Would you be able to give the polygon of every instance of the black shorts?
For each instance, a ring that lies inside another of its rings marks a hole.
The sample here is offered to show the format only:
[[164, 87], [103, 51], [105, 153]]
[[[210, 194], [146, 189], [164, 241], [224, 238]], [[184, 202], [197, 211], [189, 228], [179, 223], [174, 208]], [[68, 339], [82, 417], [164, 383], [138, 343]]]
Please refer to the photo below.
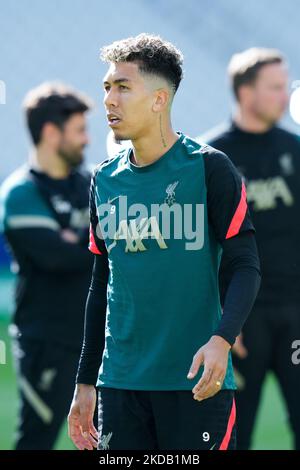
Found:
[[71, 349], [66, 346], [56, 343], [30, 339], [22, 336], [12, 342], [13, 352], [16, 363], [20, 403], [18, 420], [17, 439], [15, 445], [15, 450], [49, 450], [53, 448], [60, 429], [65, 420], [69, 410], [74, 390], [74, 386], [80, 351]]
[[99, 441], [98, 450], [219, 450], [235, 449], [236, 439], [234, 390], [222, 390], [213, 397], [199, 402], [193, 399], [192, 391], [135, 391], [101, 387], [99, 391]]
[[300, 405], [299, 401], [300, 391], [300, 366], [293, 362], [292, 355], [297, 350], [292, 348], [294, 341], [300, 339], [300, 303], [290, 304], [287, 300], [285, 304], [272, 305], [265, 303], [257, 302], [243, 328], [243, 342], [248, 352], [247, 358], [241, 359], [233, 354], [233, 363], [237, 372], [236, 376], [238, 380], [239, 388], [236, 398], [238, 417], [237, 423], [238, 427], [238, 435], [237, 444], [239, 450], [249, 449], [252, 444], [252, 437], [263, 384], [268, 371], [272, 371], [278, 380], [288, 413], [288, 420], [294, 435], [294, 448], [300, 450]]

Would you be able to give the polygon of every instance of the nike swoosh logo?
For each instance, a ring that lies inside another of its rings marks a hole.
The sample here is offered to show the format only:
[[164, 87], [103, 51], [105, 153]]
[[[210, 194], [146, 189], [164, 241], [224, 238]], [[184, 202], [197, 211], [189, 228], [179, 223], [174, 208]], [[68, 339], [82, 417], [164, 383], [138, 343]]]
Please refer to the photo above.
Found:
[[108, 198], [107, 203], [110, 204], [114, 201], [122, 197], [126, 197], [124, 196], [120, 195], [112, 198]]

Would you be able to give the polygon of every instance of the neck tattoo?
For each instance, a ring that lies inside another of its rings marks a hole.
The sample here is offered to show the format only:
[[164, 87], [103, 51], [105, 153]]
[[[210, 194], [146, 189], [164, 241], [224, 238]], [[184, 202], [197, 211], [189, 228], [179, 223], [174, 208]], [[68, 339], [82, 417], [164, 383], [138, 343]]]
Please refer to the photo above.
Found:
[[160, 131], [163, 147], [166, 148], [167, 146], [163, 133], [162, 126], [162, 116], [160, 115], [159, 119], [160, 127]]

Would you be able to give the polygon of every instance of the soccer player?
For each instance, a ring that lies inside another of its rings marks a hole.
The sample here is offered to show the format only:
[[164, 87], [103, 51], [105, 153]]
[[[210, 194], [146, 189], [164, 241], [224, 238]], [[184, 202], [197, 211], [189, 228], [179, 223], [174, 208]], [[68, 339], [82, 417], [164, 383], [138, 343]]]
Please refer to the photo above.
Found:
[[[238, 448], [247, 449], [251, 446], [251, 438], [262, 387], [267, 371], [272, 370], [278, 379], [288, 409], [290, 424], [294, 434], [294, 447], [300, 450], [300, 367], [292, 363], [293, 341], [300, 339], [300, 296], [299, 292], [300, 270], [300, 254], [298, 241], [300, 236], [300, 226], [298, 222], [298, 215], [300, 207], [300, 139], [295, 135], [277, 126], [278, 121], [284, 113], [288, 100], [287, 88], [288, 76], [286, 63], [281, 53], [275, 50], [259, 48], [253, 48], [233, 56], [229, 65], [229, 72], [237, 105], [233, 119], [229, 126], [210, 135], [209, 143], [218, 149], [227, 153], [244, 176], [247, 187], [248, 200], [254, 224], [257, 230], [257, 239], [262, 268], [262, 284], [255, 307], [243, 329], [242, 335], [237, 342], [234, 363], [243, 380], [244, 388], [237, 393], [238, 427]], [[227, 277], [225, 268], [222, 278], [225, 283]]]
[[[90, 249], [95, 255], [92, 281], [86, 307], [85, 334], [74, 397], [69, 416], [69, 433], [78, 449], [91, 449], [99, 443], [98, 449], [233, 449], [235, 445], [235, 422], [234, 383], [230, 350], [253, 303], [260, 281], [260, 273], [253, 228], [247, 209], [245, 189], [237, 172], [227, 157], [208, 146], [202, 146], [183, 134], [173, 132], [170, 116], [172, 102], [182, 77], [182, 55], [173, 45], [156, 36], [143, 34], [111, 44], [102, 50], [102, 59], [110, 64], [104, 79], [104, 101], [108, 122], [117, 140], [131, 140], [132, 146], [98, 166], [93, 176], [90, 197]], [[222, 316], [218, 288], [218, 267], [222, 250], [230, 256], [233, 273]], [[99, 437], [92, 423], [96, 397], [95, 384], [99, 387]]]
[[85, 97], [63, 84], [45, 83], [29, 92], [24, 103], [27, 124], [34, 146], [30, 161], [11, 175], [1, 186], [1, 220], [6, 238], [16, 262], [17, 278], [13, 323], [10, 328], [17, 371], [17, 379], [21, 402], [19, 411], [16, 449], [51, 449], [70, 406], [82, 340], [83, 312], [92, 270], [93, 257], [85, 248], [88, 241], [89, 212], [88, 204], [91, 173], [81, 167], [84, 148], [88, 141], [85, 115], [91, 105]]

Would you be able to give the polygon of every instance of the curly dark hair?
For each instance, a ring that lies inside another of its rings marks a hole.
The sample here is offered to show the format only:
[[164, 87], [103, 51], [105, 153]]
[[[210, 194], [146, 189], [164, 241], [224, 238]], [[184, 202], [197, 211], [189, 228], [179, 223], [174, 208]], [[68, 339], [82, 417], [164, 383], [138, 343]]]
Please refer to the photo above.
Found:
[[175, 94], [183, 77], [183, 72], [182, 68], [183, 62], [183, 55], [174, 45], [169, 42], [163, 40], [161, 37], [149, 34], [143, 33], [135, 37], [131, 37], [118, 41], [116, 41], [109, 45], [102, 48], [100, 57], [105, 62], [137, 62], [140, 72], [161, 76], [169, 82]]

